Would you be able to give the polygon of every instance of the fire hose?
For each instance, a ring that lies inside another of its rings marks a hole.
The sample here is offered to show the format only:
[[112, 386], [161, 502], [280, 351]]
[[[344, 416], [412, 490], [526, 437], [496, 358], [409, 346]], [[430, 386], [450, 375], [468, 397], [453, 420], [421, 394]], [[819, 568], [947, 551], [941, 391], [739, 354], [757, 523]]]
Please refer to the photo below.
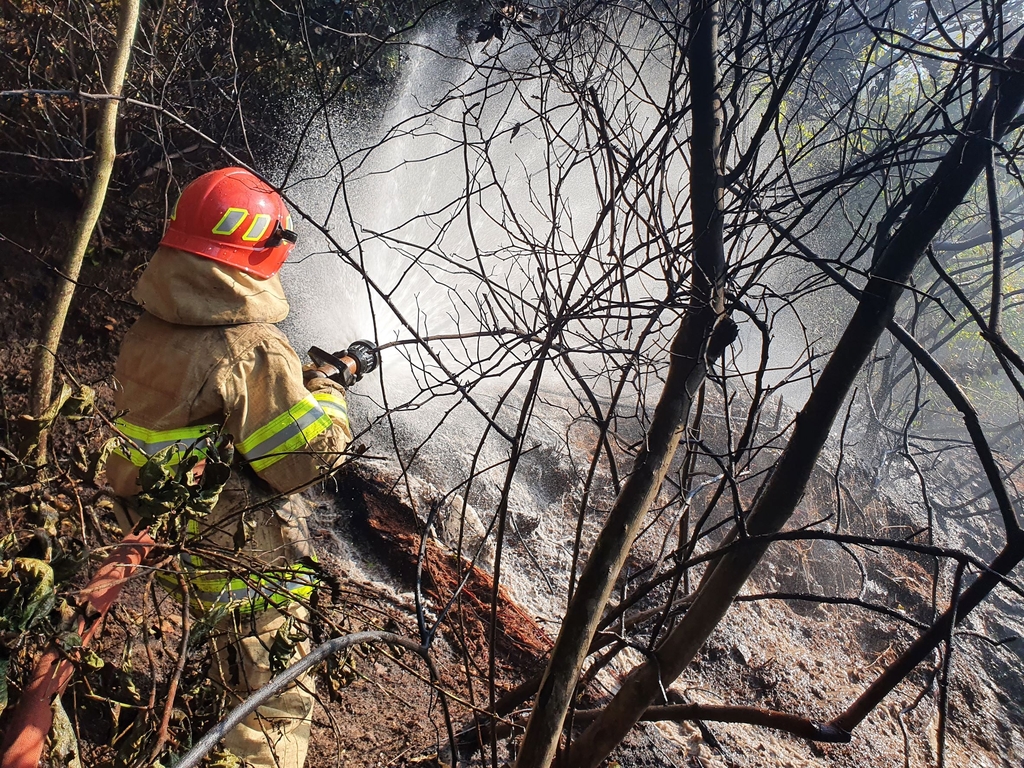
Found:
[[[75, 665], [54, 642], [37, 661], [29, 681], [12, 713], [3, 740], [0, 768], [37, 768], [53, 721], [52, 703], [64, 690], [73, 676]], [[156, 544], [146, 531], [127, 535], [102, 565], [80, 594], [80, 604], [74, 620], [74, 629], [81, 638], [83, 647], [88, 645], [100, 627], [106, 614], [119, 597], [124, 584], [134, 575]]]

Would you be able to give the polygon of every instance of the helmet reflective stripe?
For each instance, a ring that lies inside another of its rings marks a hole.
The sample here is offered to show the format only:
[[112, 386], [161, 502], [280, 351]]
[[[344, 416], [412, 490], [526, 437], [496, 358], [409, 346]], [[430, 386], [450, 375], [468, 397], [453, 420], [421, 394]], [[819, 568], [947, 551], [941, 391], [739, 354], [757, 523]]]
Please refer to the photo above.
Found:
[[252, 223], [244, 235], [242, 235], [242, 240], [252, 242], [262, 240], [271, 222], [271, 217], [267, 214], [258, 214], [254, 218]]
[[324, 432], [332, 426], [331, 418], [326, 414], [311, 393], [285, 412], [254, 432], [236, 446], [241, 454], [249, 461], [251, 467], [257, 472], [267, 468], [291, 453], [304, 448], [312, 440]]
[[[170, 220], [173, 221], [176, 219], [178, 208], [178, 200], [176, 200], [170, 215]], [[179, 199], [180, 201], [180, 196]]]
[[233, 234], [241, 225], [248, 215], [248, 211], [240, 208], [228, 208], [220, 220], [213, 228], [211, 233], [225, 236]]

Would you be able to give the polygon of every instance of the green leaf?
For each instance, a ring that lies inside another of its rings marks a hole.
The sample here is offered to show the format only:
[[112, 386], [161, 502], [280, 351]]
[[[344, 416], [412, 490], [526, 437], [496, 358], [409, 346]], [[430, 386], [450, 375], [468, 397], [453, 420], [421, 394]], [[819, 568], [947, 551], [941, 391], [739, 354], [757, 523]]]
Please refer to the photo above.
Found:
[[7, 676], [10, 660], [8, 656], [4, 653], [0, 653], [0, 715], [4, 711], [8, 702], [8, 689]]
[[0, 612], [0, 630], [19, 634], [28, 630], [41, 618], [47, 615], [54, 606], [55, 599], [53, 571], [49, 564], [35, 558], [17, 558], [0, 562]]
[[159, 452], [149, 459], [140, 469], [139, 482], [144, 492], [150, 494], [163, 488], [173, 477], [173, 472], [168, 466], [173, 454], [173, 446]]
[[18, 451], [23, 460], [27, 460], [28, 456], [34, 455], [39, 444], [41, 434], [51, 426], [72, 394], [71, 388], [63, 382], [59, 391], [53, 398], [48, 408], [38, 417], [22, 415], [17, 418], [16, 425], [20, 437]]
[[104, 660], [97, 655], [93, 650], [84, 647], [80, 657], [81, 662], [91, 669], [97, 671], [101, 669], [105, 666]]
[[51, 706], [53, 713], [53, 722], [50, 739], [49, 757], [51, 765], [65, 766], [65, 768], [82, 768], [76, 733], [59, 697], [56, 697]]
[[210, 754], [207, 764], [208, 768], [241, 768], [242, 762], [239, 758], [227, 751], [215, 751]]
[[278, 629], [269, 650], [269, 661], [272, 674], [278, 674], [288, 667], [295, 656], [297, 644], [309, 637], [290, 616]]
[[18, 545], [17, 536], [13, 531], [0, 538], [0, 557], [6, 557], [7, 553], [15, 549]]
[[61, 634], [57, 639], [58, 644], [66, 651], [70, 651], [83, 645], [83, 641], [81, 637], [77, 632], [70, 631]]
[[70, 421], [78, 421], [92, 415], [94, 411], [95, 399], [95, 391], [91, 388], [83, 385], [67, 398], [58, 412]]
[[109, 439], [104, 443], [99, 452], [90, 455], [91, 477], [89, 478], [94, 485], [98, 485], [98, 479], [100, 474], [104, 471], [110, 455], [118, 445], [120, 438], [115, 437]]

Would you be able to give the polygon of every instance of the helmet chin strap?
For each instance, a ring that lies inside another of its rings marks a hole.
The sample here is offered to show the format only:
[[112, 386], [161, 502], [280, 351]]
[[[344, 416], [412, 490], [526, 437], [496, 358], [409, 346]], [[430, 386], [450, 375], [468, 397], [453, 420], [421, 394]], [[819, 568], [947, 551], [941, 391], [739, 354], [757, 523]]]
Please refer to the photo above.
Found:
[[293, 245], [298, 241], [298, 234], [292, 230], [284, 229], [278, 220], [273, 233], [267, 241], [265, 247], [273, 248], [278, 246], [285, 241]]

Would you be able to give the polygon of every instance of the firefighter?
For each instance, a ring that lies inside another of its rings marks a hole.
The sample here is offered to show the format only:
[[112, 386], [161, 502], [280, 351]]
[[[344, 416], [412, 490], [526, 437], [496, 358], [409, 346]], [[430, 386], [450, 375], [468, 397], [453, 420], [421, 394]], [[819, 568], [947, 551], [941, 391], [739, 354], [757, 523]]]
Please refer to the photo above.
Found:
[[[351, 436], [343, 387], [324, 376], [305, 377], [298, 357], [276, 325], [290, 311], [277, 273], [296, 240], [287, 208], [279, 194], [243, 168], [226, 168], [202, 175], [183, 189], [161, 242], [132, 292], [145, 311], [124, 338], [116, 365], [115, 399], [121, 443], [107, 464], [108, 481], [124, 504], [117, 511], [123, 527], [139, 524], [139, 470], [161, 449], [170, 464], [205, 454], [229, 437], [235, 449], [230, 476], [212, 512], [188, 528], [205, 553], [222, 553], [221, 561], [252, 563], [251, 570], [217, 570], [195, 553], [181, 556], [181, 568], [194, 609], [220, 621], [213, 645], [211, 676], [237, 703], [272, 678], [272, 665], [288, 664], [309, 651], [302, 627], [308, 618], [307, 600], [315, 589], [315, 562], [306, 527], [308, 505], [297, 492], [328, 475], [342, 460]], [[313, 679], [310, 675], [262, 706], [223, 740], [224, 748], [245, 765], [301, 768], [305, 761], [313, 706]]]

